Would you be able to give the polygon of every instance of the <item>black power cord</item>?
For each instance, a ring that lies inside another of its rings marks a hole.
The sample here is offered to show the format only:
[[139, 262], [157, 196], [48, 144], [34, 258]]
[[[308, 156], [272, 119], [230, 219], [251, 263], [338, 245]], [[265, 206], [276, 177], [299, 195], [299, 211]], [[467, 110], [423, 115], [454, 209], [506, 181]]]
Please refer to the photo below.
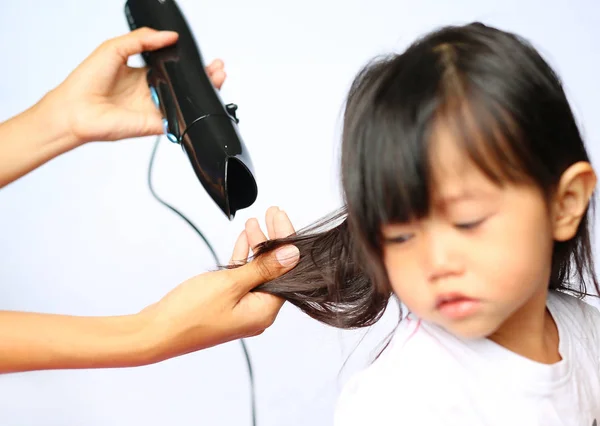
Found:
[[[162, 135], [158, 135], [156, 138], [150, 159], [148, 170], [148, 175], [147, 179], [149, 188], [152, 194], [157, 201], [175, 213], [190, 225], [194, 230], [202, 239], [209, 249], [218, 268], [221, 264], [215, 251], [210, 243], [201, 231], [186, 217], [182, 213], [159, 197], [154, 190], [152, 183], [152, 172], [158, 146]], [[247, 364], [250, 382], [251, 394], [251, 402], [252, 426], [256, 426], [256, 411], [255, 390], [253, 369], [249, 353], [246, 345], [244, 339], [240, 339], [240, 341], [245, 357]]]

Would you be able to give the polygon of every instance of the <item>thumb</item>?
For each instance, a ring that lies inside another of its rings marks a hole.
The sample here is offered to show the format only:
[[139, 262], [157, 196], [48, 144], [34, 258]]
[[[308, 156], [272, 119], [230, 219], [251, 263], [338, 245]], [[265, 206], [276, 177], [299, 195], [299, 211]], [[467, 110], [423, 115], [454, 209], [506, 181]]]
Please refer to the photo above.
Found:
[[116, 110], [107, 112], [101, 123], [102, 129], [98, 129], [99, 132], [104, 131], [108, 128], [113, 130], [101, 140], [112, 140], [110, 141], [125, 139], [131, 137], [156, 135], [160, 135], [164, 132], [159, 110], [154, 111], [144, 112], [130, 111], [122, 108]]
[[254, 259], [244, 265], [229, 271], [233, 276], [240, 296], [244, 295], [259, 285], [274, 279], [282, 275], [295, 267], [299, 260], [299, 252], [298, 248], [292, 245], [286, 245], [272, 252]]

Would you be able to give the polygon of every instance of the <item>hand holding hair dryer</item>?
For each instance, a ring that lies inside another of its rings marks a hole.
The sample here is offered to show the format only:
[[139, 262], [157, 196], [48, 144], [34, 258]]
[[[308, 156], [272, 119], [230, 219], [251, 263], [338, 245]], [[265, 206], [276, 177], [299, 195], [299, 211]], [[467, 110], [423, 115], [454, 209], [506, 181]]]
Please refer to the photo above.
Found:
[[204, 61], [190, 29], [175, 0], [126, 0], [125, 13], [131, 31], [144, 26], [155, 29], [176, 31], [180, 36], [174, 45], [155, 51], [141, 53], [148, 68], [148, 81], [154, 101], [162, 114], [165, 133], [170, 142], [179, 144], [187, 155], [197, 177], [205, 189], [230, 221], [234, 218], [236, 212], [252, 205], [256, 201], [258, 191], [250, 156], [238, 130], [237, 106], [233, 104], [225, 105], [206, 73]]

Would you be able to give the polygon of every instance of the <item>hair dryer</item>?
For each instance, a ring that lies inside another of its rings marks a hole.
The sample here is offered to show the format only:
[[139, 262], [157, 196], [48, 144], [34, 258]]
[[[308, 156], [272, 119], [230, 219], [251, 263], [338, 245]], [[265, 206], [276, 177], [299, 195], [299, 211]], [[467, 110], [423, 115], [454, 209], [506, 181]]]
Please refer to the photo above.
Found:
[[125, 14], [131, 30], [142, 27], [175, 31], [179, 34], [178, 41], [173, 45], [159, 50], [141, 53], [148, 68], [148, 81], [153, 99], [162, 114], [165, 134], [171, 142], [180, 144], [189, 159], [197, 177], [207, 192], [228, 218], [232, 220], [238, 210], [251, 206], [257, 198], [257, 189], [252, 162], [238, 129], [237, 106], [233, 104], [224, 104], [205, 71], [205, 65], [191, 31], [175, 0], [126, 0]]

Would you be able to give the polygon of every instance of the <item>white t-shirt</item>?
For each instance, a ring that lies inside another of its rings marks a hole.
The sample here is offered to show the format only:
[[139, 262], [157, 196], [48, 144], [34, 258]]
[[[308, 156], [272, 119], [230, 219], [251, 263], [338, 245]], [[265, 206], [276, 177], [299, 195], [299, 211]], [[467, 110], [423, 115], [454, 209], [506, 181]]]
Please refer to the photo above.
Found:
[[342, 391], [335, 415], [334, 426], [435, 426], [440, 425], [467, 426], [471, 425], [512, 426], [600, 426], [600, 312], [594, 307], [567, 294], [551, 291], [548, 297], [548, 309], [557, 323], [561, 361], [552, 365], [538, 363], [516, 354], [487, 339], [465, 341], [454, 336], [437, 326], [418, 321], [410, 316], [402, 321], [389, 347], [372, 365], [351, 379]]

